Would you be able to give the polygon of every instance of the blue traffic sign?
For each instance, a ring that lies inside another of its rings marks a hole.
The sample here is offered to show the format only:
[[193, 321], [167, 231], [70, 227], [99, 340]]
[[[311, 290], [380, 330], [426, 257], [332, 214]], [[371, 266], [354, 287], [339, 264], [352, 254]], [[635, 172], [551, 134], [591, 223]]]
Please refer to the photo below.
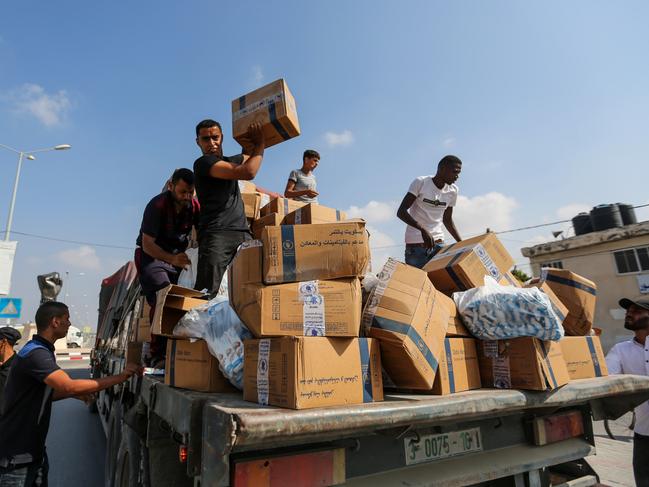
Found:
[[22, 304], [22, 299], [18, 298], [0, 297], [0, 318], [19, 318], [20, 316]]

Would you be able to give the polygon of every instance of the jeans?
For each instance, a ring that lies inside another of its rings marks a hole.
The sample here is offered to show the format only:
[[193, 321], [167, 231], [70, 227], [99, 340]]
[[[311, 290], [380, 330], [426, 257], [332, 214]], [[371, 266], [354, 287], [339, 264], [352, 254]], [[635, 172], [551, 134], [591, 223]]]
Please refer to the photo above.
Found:
[[433, 248], [429, 249], [422, 247], [412, 247], [406, 246], [405, 253], [405, 261], [408, 265], [422, 269], [426, 263], [444, 246], [443, 242], [440, 243], [435, 243]]
[[0, 487], [48, 487], [48, 476], [49, 466], [46, 453], [42, 462], [36, 462], [15, 468], [0, 469]]
[[649, 436], [641, 435], [636, 433], [634, 434], [633, 455], [633, 466], [635, 481], [637, 487], [649, 487]]
[[205, 232], [199, 236], [199, 257], [197, 267], [197, 275], [195, 289], [200, 290], [207, 289], [212, 298], [218, 293], [224, 273], [233, 259], [240, 244], [251, 239], [251, 235], [247, 232], [243, 231], [219, 231], [217, 232]]

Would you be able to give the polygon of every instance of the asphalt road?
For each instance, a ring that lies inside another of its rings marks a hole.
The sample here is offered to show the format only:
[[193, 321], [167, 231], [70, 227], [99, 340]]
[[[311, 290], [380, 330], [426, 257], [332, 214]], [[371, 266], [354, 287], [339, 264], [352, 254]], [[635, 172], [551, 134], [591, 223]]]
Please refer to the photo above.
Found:
[[[105, 437], [98, 415], [90, 413], [83, 402], [73, 399], [66, 399], [54, 403], [47, 443], [47, 450], [50, 464], [49, 487], [102, 487], [104, 477]], [[74, 379], [89, 378], [88, 360], [60, 361], [59, 365]]]

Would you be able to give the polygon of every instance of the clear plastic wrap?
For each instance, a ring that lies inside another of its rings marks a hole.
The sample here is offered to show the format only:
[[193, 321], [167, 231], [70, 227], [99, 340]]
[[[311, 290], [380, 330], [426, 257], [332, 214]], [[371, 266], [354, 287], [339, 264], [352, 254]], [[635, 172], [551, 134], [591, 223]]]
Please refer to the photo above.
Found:
[[174, 335], [194, 338], [199, 337], [206, 341], [210, 353], [218, 359], [220, 368], [225, 377], [236, 387], [241, 390], [243, 386], [243, 341], [254, 337], [240, 320], [229, 304], [227, 296], [218, 295], [207, 303], [192, 309], [185, 314], [174, 328]]
[[486, 276], [483, 286], [452, 294], [453, 298], [462, 317], [464, 323], [474, 336], [480, 339], [489, 340], [506, 339], [520, 337], [534, 337], [544, 340], [560, 340], [564, 334], [564, 330], [548, 296], [537, 288], [520, 288], [512, 286], [501, 286], [492, 277]]
[[188, 288], [193, 289], [195, 284], [197, 272], [198, 254], [198, 248], [188, 248], [185, 252], [189, 259], [191, 263], [191, 265], [183, 269], [180, 274], [178, 280], [177, 284], [184, 287]]

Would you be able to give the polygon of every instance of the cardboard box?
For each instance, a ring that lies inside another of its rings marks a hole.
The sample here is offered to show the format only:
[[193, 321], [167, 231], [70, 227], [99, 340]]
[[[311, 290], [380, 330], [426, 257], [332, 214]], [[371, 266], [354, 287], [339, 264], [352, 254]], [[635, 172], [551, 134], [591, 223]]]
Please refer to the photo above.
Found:
[[261, 194], [256, 192], [252, 193], [241, 193], [241, 195], [244, 205], [245, 214], [247, 219], [251, 220], [255, 220], [259, 218], [260, 205], [261, 201]]
[[514, 261], [494, 233], [487, 233], [442, 248], [423, 268], [437, 289], [450, 296], [453, 292], [462, 291], [483, 285], [485, 276], [489, 275], [501, 284], [512, 285], [505, 276], [513, 265]]
[[245, 340], [244, 345], [244, 400], [295, 409], [359, 404], [384, 400], [381, 371], [381, 360], [378, 341], [367, 338], [284, 337], [256, 340]]
[[273, 198], [269, 203], [261, 208], [260, 212], [260, 216], [265, 216], [271, 213], [278, 213], [282, 219], [288, 214], [308, 204], [307, 203], [291, 199], [285, 198]]
[[449, 309], [449, 321], [446, 334], [447, 337], [460, 337], [473, 338], [473, 336], [463, 323], [461, 316], [454, 301], [443, 294], [447, 301], [447, 306]]
[[437, 299], [443, 295], [436, 290], [423, 271], [390, 258], [379, 275], [379, 282], [367, 301], [363, 316], [363, 325], [366, 335], [376, 339], [380, 342], [383, 365], [388, 375], [397, 388], [428, 390], [432, 389], [449, 320], [449, 310], [446, 302]]
[[480, 371], [477, 352], [476, 340], [469, 338], [446, 338], [444, 341], [444, 352], [440, 361], [438, 371], [436, 375], [433, 387], [433, 394], [444, 395], [451, 394], [463, 391], [481, 388]]
[[560, 343], [552, 341], [542, 341], [538, 339], [529, 337], [524, 337], [506, 340], [478, 340], [480, 372], [483, 387], [488, 387], [538, 390], [543, 391], [556, 389], [569, 382], [570, 378], [563, 357]]
[[134, 321], [135, 326], [134, 341], [142, 343], [151, 341], [151, 324], [150, 320], [148, 316], [144, 317], [138, 318]]
[[203, 392], [235, 392], [236, 390], [222, 374], [219, 368], [218, 360], [210, 353], [205, 340], [197, 340], [193, 342], [183, 339], [170, 339], [167, 343], [165, 370], [165, 385]]
[[254, 220], [251, 226], [251, 230], [254, 238], [257, 239], [261, 239], [262, 229], [267, 226], [278, 226], [281, 224], [282, 218], [280, 214], [276, 213], [271, 213]]
[[546, 294], [549, 298], [552, 305], [553, 309], [559, 318], [562, 324], [565, 320], [568, 314], [568, 309], [552, 290], [547, 282], [542, 282], [538, 281], [533, 283], [532, 283], [525, 286], [526, 288], [537, 287]]
[[592, 336], [576, 337], [570, 336], [564, 338], [560, 341], [568, 372], [571, 380], [608, 376], [608, 371], [605, 356], [602, 349], [599, 336]]
[[239, 189], [242, 194], [245, 193], [255, 193], [257, 192], [255, 183], [245, 180], [238, 180]]
[[142, 354], [143, 342], [128, 342], [126, 350], [125, 359], [125, 364], [135, 364], [140, 365], [142, 361]]
[[233, 138], [243, 145], [247, 145], [247, 129], [253, 123], [261, 123], [265, 141], [265, 147], [267, 148], [300, 135], [300, 128], [296, 108], [295, 100], [286, 83], [283, 79], [279, 79], [238, 98], [232, 101], [232, 127]]
[[262, 231], [263, 253], [263, 280], [265, 284], [333, 279], [345, 277], [359, 277], [364, 275], [368, 266], [370, 253], [367, 233], [365, 229], [365, 222], [359, 220], [327, 224], [307, 225], [284, 225], [277, 227], [266, 226]]
[[567, 335], [582, 336], [589, 334], [593, 324], [595, 311], [597, 287], [594, 282], [568, 270], [549, 268], [542, 268], [540, 278], [541, 282], [546, 282], [559, 299], [568, 308], [568, 313], [563, 323], [564, 328]]
[[286, 215], [281, 223], [284, 225], [312, 224], [325, 223], [332, 223], [346, 220], [346, 212], [316, 204], [310, 203], [291, 212]]
[[156, 292], [156, 307], [154, 313], [153, 322], [151, 328], [151, 334], [173, 337], [173, 329], [180, 319], [189, 310], [207, 302], [207, 296], [198, 291], [191, 289], [175, 285], [170, 285]]

